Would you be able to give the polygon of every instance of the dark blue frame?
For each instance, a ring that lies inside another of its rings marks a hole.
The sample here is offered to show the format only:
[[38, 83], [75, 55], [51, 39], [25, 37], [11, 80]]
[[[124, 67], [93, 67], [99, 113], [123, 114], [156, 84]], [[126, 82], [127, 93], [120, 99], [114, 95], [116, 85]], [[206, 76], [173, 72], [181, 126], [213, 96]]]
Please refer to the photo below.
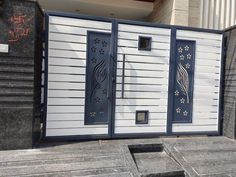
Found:
[[[151, 51], [152, 41], [152, 37], [146, 36], [139, 36], [138, 43], [138, 50], [145, 51]], [[149, 42], [147, 48], [142, 48], [140, 47], [141, 43], [141, 39], [145, 39], [150, 41]]]
[[[135, 124], [142, 124], [140, 125], [144, 124], [148, 124], [149, 120], [149, 111], [147, 110], [136, 110], [135, 120]], [[138, 121], [137, 118], [139, 113], [145, 113], [145, 120], [143, 121]]]
[[[175, 50], [176, 30], [185, 30], [192, 31], [205, 32], [219, 34], [223, 34], [224, 31], [220, 30], [205, 29], [201, 28], [189, 27], [170, 25], [152, 23], [136, 21], [124, 20], [116, 20], [111, 18], [97, 17], [85, 15], [71, 13], [67, 13], [51, 11], [45, 11], [45, 30], [48, 31], [49, 16], [54, 16], [75, 18], [108, 22], [112, 22], [112, 39], [114, 43], [112, 50], [114, 54], [112, 57], [114, 62], [112, 62], [113, 74], [111, 78], [112, 80], [112, 88], [113, 92], [111, 93], [112, 97], [111, 119], [108, 126], [108, 135], [84, 135], [68, 136], [46, 137], [46, 122], [47, 108], [48, 70], [48, 35], [46, 31], [45, 36], [46, 41], [45, 46], [45, 77], [44, 104], [44, 108], [43, 113], [44, 117], [43, 122], [43, 138], [50, 140], [60, 140], [89, 139], [97, 139], [104, 138], [102, 139], [121, 138], [129, 138], [138, 137], [142, 138], [149, 137], [154, 137], [168, 135], [177, 135], [175, 136], [184, 135], [207, 135], [211, 136], [220, 135], [220, 123], [222, 119], [223, 104], [222, 100], [223, 92], [223, 80], [224, 64], [223, 57], [224, 47], [224, 43], [222, 40], [222, 48], [221, 69], [221, 73], [220, 82], [222, 83], [220, 86], [220, 93], [219, 97], [221, 98], [219, 101], [219, 115], [218, 117], [219, 121], [218, 125], [219, 125], [218, 131], [206, 132], [183, 132], [173, 133], [172, 130], [172, 118], [171, 118], [173, 107], [171, 106], [173, 98], [170, 94], [172, 93], [171, 91], [173, 88], [173, 70], [175, 59]], [[114, 133], [115, 123], [115, 113], [116, 81], [116, 72], [117, 52], [118, 24], [124, 24], [144, 26], [151, 27], [155, 27], [166, 28], [171, 30], [171, 41], [169, 73], [168, 101], [167, 127], [167, 133], [132, 133], [116, 134]]]

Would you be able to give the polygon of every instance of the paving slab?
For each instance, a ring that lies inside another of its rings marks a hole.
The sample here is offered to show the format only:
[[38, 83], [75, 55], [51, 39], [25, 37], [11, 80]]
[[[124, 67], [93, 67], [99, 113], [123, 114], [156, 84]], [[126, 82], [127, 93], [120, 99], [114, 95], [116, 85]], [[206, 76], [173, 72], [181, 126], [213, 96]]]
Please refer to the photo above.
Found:
[[[72, 176], [87, 177], [140, 177], [144, 173], [148, 171], [154, 172], [169, 171], [175, 171], [175, 167], [171, 165], [170, 157], [178, 163], [185, 172], [186, 177], [236, 177], [236, 141], [224, 137], [219, 136], [215, 137], [185, 137], [137, 139], [100, 140], [100, 141], [66, 142], [60, 143], [42, 143], [34, 149], [22, 150], [0, 151], [0, 176], [33, 176], [38, 177], [42, 176], [49, 177], [68, 177]], [[136, 154], [137, 161], [139, 164], [139, 168], [135, 163], [129, 149], [129, 145], [138, 145], [152, 144], [163, 144], [164, 150], [167, 154], [156, 154], [150, 151], [145, 158], [141, 156], [144, 154]]]

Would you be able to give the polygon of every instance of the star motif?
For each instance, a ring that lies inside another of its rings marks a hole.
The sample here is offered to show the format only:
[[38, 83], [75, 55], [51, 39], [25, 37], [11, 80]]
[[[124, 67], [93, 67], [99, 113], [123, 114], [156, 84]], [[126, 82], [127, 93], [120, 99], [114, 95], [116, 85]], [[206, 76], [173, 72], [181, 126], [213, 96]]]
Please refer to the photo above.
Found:
[[179, 47], [178, 50], [179, 53], [182, 53], [183, 51], [182, 47]]
[[100, 102], [100, 98], [98, 97], [95, 98], [96, 103], [99, 103]]
[[104, 50], [102, 49], [100, 49], [99, 52], [100, 54], [104, 54]]
[[178, 107], [176, 110], [177, 113], [180, 113], [181, 111], [182, 110]]
[[95, 117], [96, 116], [96, 112], [90, 112], [90, 117]]
[[99, 44], [100, 42], [101, 41], [97, 38], [94, 40], [95, 44]]
[[190, 64], [188, 63], [185, 65], [188, 70], [190, 68]]
[[186, 45], [184, 48], [186, 52], [187, 51], [189, 50], [189, 46]]
[[177, 89], [175, 92], [175, 96], [178, 96], [179, 95], [179, 91]]
[[105, 41], [103, 41], [102, 44], [103, 47], [107, 47], [107, 42]]
[[184, 60], [185, 56], [184, 58], [184, 55], [180, 55], [180, 60]]
[[94, 47], [91, 48], [91, 49], [94, 54], [96, 52], [96, 48]]
[[191, 59], [191, 54], [189, 52], [187, 55], [187, 59]]
[[188, 114], [189, 113], [185, 110], [183, 113], [184, 116], [187, 116]]
[[180, 101], [182, 104], [185, 103], [185, 99], [183, 98], [181, 98]]
[[93, 58], [92, 61], [93, 64], [96, 64], [97, 60], [96, 58]]

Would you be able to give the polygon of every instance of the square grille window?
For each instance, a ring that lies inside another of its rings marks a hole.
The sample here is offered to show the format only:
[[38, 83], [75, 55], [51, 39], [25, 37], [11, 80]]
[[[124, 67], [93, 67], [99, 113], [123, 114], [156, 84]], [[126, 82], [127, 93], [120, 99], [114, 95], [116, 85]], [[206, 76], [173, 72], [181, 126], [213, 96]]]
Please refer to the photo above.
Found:
[[136, 111], [136, 124], [148, 124], [148, 116], [149, 112], [146, 110], [142, 111], [144, 110], [140, 111], [142, 110], [138, 111]]
[[142, 50], [151, 51], [151, 46], [152, 38], [150, 37], [139, 36], [138, 49], [138, 50]]

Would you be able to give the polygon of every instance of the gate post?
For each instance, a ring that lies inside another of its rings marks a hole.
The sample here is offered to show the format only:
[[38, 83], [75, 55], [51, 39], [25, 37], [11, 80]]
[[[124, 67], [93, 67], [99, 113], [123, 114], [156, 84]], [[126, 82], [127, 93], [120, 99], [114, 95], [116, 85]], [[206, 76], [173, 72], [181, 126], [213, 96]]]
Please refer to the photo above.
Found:
[[1, 33], [0, 38], [0, 131], [0, 150], [13, 149], [32, 148], [35, 140], [39, 137], [40, 133], [41, 99], [41, 71], [42, 49], [42, 36], [43, 20], [41, 11], [36, 2], [17, 0], [5, 0], [0, 4], [3, 10], [0, 14], [0, 29]]

